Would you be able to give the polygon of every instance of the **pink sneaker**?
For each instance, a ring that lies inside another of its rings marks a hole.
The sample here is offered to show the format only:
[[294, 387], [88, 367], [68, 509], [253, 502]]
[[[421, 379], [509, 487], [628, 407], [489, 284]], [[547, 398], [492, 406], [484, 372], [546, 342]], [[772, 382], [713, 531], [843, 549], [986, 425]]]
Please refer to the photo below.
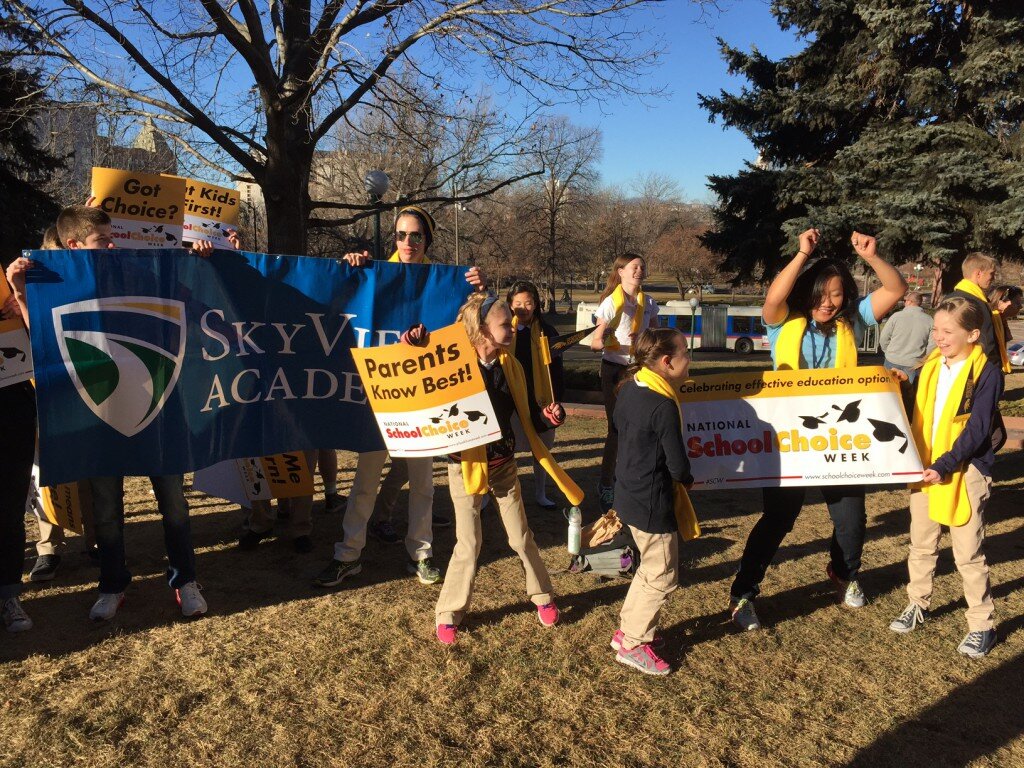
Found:
[[670, 665], [656, 654], [650, 644], [642, 644], [630, 650], [621, 647], [615, 657], [617, 662], [630, 666], [646, 674], [660, 676], [668, 675], [671, 671]]
[[541, 624], [546, 627], [551, 627], [558, 623], [560, 614], [558, 609], [554, 602], [543, 605], [537, 606], [538, 617]]
[[[620, 629], [615, 631], [611, 640], [610, 645], [613, 650], [617, 651], [621, 649], [624, 637], [624, 633]], [[653, 641], [650, 644], [653, 648], [659, 650], [663, 648], [665, 644], [664, 637], [659, 633], [655, 633]]]
[[442, 624], [437, 626], [436, 631], [437, 639], [443, 644], [447, 646], [451, 646], [455, 644], [457, 637], [458, 626], [450, 624]]

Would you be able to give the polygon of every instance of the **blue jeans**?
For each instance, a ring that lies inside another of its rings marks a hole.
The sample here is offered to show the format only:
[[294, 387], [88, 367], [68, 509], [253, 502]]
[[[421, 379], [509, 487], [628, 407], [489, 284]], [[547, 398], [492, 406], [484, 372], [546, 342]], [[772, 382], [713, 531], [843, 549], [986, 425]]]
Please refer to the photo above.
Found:
[[[100, 572], [99, 589], [100, 593], [115, 594], [124, 591], [132, 578], [125, 562], [124, 529], [124, 504], [123, 477], [99, 477], [90, 479], [93, 495], [96, 541], [100, 557]], [[168, 563], [167, 575], [170, 586], [176, 589], [195, 580], [195, 558], [191, 535], [188, 506], [183, 493], [183, 478], [179, 475], [150, 477], [162, 520]]]
[[[754, 599], [760, 591], [760, 583], [786, 535], [790, 532], [802, 508], [807, 487], [763, 488], [763, 513], [748, 537], [741, 560], [739, 570], [731, 588], [731, 599], [736, 600], [743, 598]], [[865, 486], [824, 486], [820, 488], [833, 523], [833, 532], [830, 544], [830, 560], [834, 575], [843, 580], [854, 580], [859, 572], [866, 529]]]

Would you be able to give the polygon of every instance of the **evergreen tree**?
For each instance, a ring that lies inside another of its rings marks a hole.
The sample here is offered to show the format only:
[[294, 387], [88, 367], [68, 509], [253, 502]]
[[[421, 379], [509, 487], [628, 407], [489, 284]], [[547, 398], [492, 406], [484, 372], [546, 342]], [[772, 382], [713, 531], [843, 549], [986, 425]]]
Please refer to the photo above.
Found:
[[822, 254], [850, 258], [849, 233], [854, 229], [877, 235], [883, 255], [897, 262], [927, 260], [950, 266], [974, 249], [1017, 258], [1024, 252], [1024, 141], [1020, 132], [1024, 106], [1024, 25], [1017, 2], [944, 2], [928, 0], [774, 0], [771, 11], [783, 29], [794, 31], [807, 44], [795, 55], [774, 62], [756, 50], [746, 53], [719, 41], [731, 72], [750, 81], [740, 92], [699, 97], [712, 119], [743, 131], [762, 155], [760, 161], [731, 176], [712, 176], [709, 185], [718, 196], [714, 230], [704, 240], [742, 280], [759, 272], [770, 278], [795, 251], [796, 234], [811, 225], [823, 230]]
[[42, 102], [42, 91], [37, 73], [11, 65], [12, 53], [34, 47], [37, 41], [30, 32], [16, 23], [8, 13], [5, 4], [0, 3], [0, 218], [3, 222], [0, 244], [0, 260], [5, 264], [17, 256], [22, 248], [38, 248], [43, 231], [55, 221], [59, 208], [55, 200], [41, 190], [42, 182], [63, 163], [39, 148], [37, 137], [33, 131], [32, 118]]

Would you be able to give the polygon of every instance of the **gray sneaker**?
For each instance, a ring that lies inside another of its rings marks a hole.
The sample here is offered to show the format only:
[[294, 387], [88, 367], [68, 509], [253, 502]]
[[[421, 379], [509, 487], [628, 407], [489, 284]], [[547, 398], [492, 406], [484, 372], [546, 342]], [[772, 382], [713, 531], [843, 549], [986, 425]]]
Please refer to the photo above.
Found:
[[958, 652], [971, 658], [980, 658], [987, 655], [996, 642], [996, 633], [994, 629], [990, 629], [983, 631], [972, 631], [968, 633], [958, 647]]
[[615, 657], [617, 662], [634, 668], [646, 674], [660, 676], [668, 675], [671, 671], [671, 667], [666, 661], [659, 657], [650, 644], [641, 644], [630, 650], [620, 647]]
[[847, 585], [843, 599], [845, 605], [852, 608], [860, 608], [865, 606], [866, 600], [864, 593], [856, 580], [851, 580]]
[[753, 602], [746, 598], [741, 598], [738, 602], [734, 603], [731, 613], [731, 619], [738, 627], [744, 631], [761, 630], [761, 624], [754, 608]]
[[6, 628], [8, 632], [15, 633], [31, 630], [33, 627], [33, 623], [24, 610], [18, 597], [12, 597], [2, 601], [0, 608], [0, 613]]
[[313, 581], [313, 586], [328, 587], [338, 586], [345, 578], [361, 573], [361, 565], [358, 561], [348, 562], [344, 562], [336, 560], [332, 560], [328, 565]]
[[415, 562], [408, 562], [407, 569], [409, 573], [416, 575], [420, 583], [428, 585], [436, 584], [441, 582], [442, 578], [440, 570], [433, 563], [432, 558], [427, 557]]
[[925, 623], [927, 616], [927, 612], [914, 603], [909, 603], [899, 616], [894, 619], [889, 626], [890, 630], [903, 634], [908, 633], [916, 629], [918, 625]]
[[866, 603], [866, 596], [856, 580], [845, 580], [838, 577], [835, 573], [830, 563], [826, 569], [826, 573], [842, 595], [842, 600], [845, 605], [852, 608], [862, 608]]

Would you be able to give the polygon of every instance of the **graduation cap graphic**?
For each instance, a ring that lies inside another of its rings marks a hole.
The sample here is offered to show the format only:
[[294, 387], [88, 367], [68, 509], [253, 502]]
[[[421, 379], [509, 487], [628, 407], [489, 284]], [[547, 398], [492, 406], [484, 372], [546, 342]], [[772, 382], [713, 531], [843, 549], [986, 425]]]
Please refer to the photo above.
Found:
[[858, 400], [848, 404], [842, 409], [836, 405], [831, 406], [833, 409], [842, 411], [836, 421], [837, 423], [844, 421], [855, 423], [860, 418], [860, 410], [859, 406], [862, 400]]
[[909, 444], [909, 439], [903, 431], [893, 423], [868, 418], [868, 420], [874, 428], [873, 437], [881, 442], [890, 442], [898, 438], [904, 438], [904, 445], [898, 450], [901, 454], [905, 452]]
[[818, 417], [808, 416], [799, 416], [798, 418], [802, 419], [803, 427], [809, 429], [816, 429], [820, 426], [825, 423], [825, 417], [829, 414], [827, 412]]

